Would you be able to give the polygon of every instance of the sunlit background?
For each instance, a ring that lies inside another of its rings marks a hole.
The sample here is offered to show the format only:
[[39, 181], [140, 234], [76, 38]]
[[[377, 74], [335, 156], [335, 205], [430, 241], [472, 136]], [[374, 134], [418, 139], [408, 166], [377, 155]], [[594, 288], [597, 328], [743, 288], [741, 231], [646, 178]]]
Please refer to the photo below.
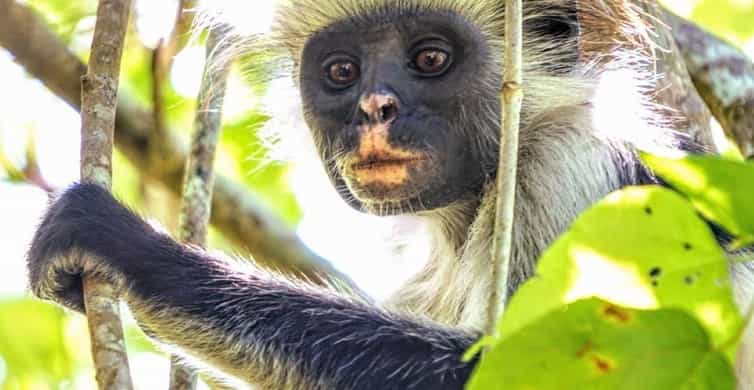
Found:
[[[47, 202], [47, 194], [41, 187], [60, 189], [78, 179], [79, 114], [53, 95], [41, 83], [29, 77], [7, 52], [0, 48], [0, 389], [94, 389], [84, 317], [70, 314], [54, 306], [28, 298], [23, 256], [36, 224]], [[392, 219], [365, 216], [347, 208], [331, 188], [318, 165], [273, 162], [254, 130], [261, 126], [260, 113], [263, 109], [287, 118], [296, 116], [285, 103], [287, 87], [285, 81], [274, 81], [266, 85], [248, 85], [236, 70], [231, 77], [226, 103], [218, 169], [224, 174], [246, 185], [292, 226], [309, 246], [329, 259], [375, 297], [382, 298], [419, 268], [428, 248], [420, 234], [413, 235], [399, 257], [386, 242], [401, 234]], [[122, 77], [122, 93], [148, 106], [150, 100], [149, 52], [170, 30], [177, 0], [136, 0], [132, 31], [127, 44]], [[666, 4], [683, 16], [690, 17], [754, 55], [754, 0], [666, 0]], [[176, 55], [167, 98], [169, 126], [186, 136], [189, 132], [204, 59], [204, 48], [192, 43]], [[92, 0], [26, 0], [37, 9], [75, 52], [85, 58], [90, 43], [96, 2]], [[123, 156], [116, 154], [115, 191], [120, 197], [168, 227], [174, 226], [175, 207], [166, 206], [166, 192], [153, 183], [145, 183]], [[127, 326], [131, 367], [138, 389], [167, 388], [167, 358], [150, 346], [131, 321]], [[231, 3], [235, 9], [223, 16], [247, 27], [249, 32], [262, 32], [269, 28], [273, 6], [270, 1], [242, 2], [231, 0], [213, 0], [214, 4]], [[233, 249], [212, 231], [211, 246], [223, 249]], [[40, 169], [30, 184], [28, 174], [30, 166]], [[289, 138], [287, 148], [303, 141]], [[253, 10], [238, 9], [240, 4], [253, 5]]]

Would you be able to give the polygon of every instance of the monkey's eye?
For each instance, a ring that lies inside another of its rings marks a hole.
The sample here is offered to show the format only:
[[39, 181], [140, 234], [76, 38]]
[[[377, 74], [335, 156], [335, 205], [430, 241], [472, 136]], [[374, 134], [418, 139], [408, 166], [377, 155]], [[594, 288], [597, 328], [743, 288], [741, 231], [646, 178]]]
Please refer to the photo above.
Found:
[[360, 76], [360, 70], [358, 65], [351, 61], [337, 61], [326, 66], [326, 74], [328, 79], [337, 87], [344, 88], [354, 83]]
[[414, 57], [409, 66], [424, 76], [438, 76], [446, 71], [450, 63], [450, 54], [442, 49], [429, 48], [420, 51], [414, 55]]

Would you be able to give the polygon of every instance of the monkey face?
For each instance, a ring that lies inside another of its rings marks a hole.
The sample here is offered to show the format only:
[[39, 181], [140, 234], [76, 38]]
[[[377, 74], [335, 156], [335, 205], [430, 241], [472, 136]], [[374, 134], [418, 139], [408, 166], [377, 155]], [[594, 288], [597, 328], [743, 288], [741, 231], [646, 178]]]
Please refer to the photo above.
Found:
[[367, 17], [342, 20], [328, 27], [309, 39], [303, 51], [299, 73], [305, 116], [331, 180], [343, 198], [355, 208], [383, 215], [437, 209], [459, 199], [479, 197], [483, 183], [493, 175], [497, 151], [500, 76], [480, 31], [455, 14], [444, 12], [412, 13], [403, 9], [399, 15], [387, 10]]

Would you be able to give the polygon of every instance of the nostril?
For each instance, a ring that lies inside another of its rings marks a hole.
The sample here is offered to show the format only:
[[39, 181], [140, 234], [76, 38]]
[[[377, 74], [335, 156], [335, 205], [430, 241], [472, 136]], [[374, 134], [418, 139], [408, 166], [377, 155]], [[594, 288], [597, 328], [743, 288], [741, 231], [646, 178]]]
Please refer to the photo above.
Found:
[[398, 111], [397, 107], [393, 102], [389, 102], [381, 107], [380, 112], [380, 120], [383, 122], [390, 122], [394, 120], [398, 115]]
[[399, 114], [400, 106], [399, 101], [394, 94], [387, 92], [376, 92], [361, 97], [358, 103], [358, 110], [355, 119], [366, 123], [389, 123], [395, 120]]

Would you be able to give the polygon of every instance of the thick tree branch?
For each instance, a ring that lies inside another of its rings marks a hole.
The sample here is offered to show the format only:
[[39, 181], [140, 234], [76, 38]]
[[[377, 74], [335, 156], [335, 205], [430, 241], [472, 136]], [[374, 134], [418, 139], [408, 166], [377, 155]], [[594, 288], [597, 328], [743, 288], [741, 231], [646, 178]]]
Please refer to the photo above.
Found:
[[[219, 174], [215, 181], [211, 221], [227, 238], [241, 249], [246, 250], [261, 264], [295, 276], [301, 276], [320, 283], [334, 283], [344, 290], [357, 291], [354, 284], [327, 261], [306, 247], [291, 229], [278, 217], [265, 209], [257, 198], [245, 187]], [[76, 109], [80, 109], [80, 95], [79, 80], [86, 70], [85, 65], [65, 47], [64, 43], [48, 29], [43, 20], [26, 6], [12, 0], [0, 0], [0, 45], [8, 49], [28, 72], [41, 81], [58, 96]], [[153, 115], [142, 107], [122, 95], [117, 108], [115, 145], [139, 171], [149, 178], [162, 183], [177, 195], [180, 191], [187, 151], [186, 145], [168, 131], [158, 142], [159, 153], [150, 153], [150, 140], [154, 127]]]
[[754, 158], [754, 62], [738, 49], [726, 42], [712, 35], [690, 22], [670, 12], [666, 12], [666, 19], [673, 29], [675, 41], [680, 49], [692, 79], [697, 89], [728, 136], [735, 141], [743, 154], [748, 159]]
[[[81, 181], [94, 183], [109, 190], [112, 184], [112, 154], [119, 79], [120, 65], [131, 6], [130, 0], [101, 0], [98, 5], [96, 22], [91, 49], [90, 61], [87, 74], [81, 78], [82, 99], [81, 110]], [[83, 293], [90, 334], [93, 361], [96, 372], [96, 380], [100, 389], [129, 389], [133, 387], [129, 370], [128, 359], [117, 297], [112, 286], [91, 276], [83, 275]]]

